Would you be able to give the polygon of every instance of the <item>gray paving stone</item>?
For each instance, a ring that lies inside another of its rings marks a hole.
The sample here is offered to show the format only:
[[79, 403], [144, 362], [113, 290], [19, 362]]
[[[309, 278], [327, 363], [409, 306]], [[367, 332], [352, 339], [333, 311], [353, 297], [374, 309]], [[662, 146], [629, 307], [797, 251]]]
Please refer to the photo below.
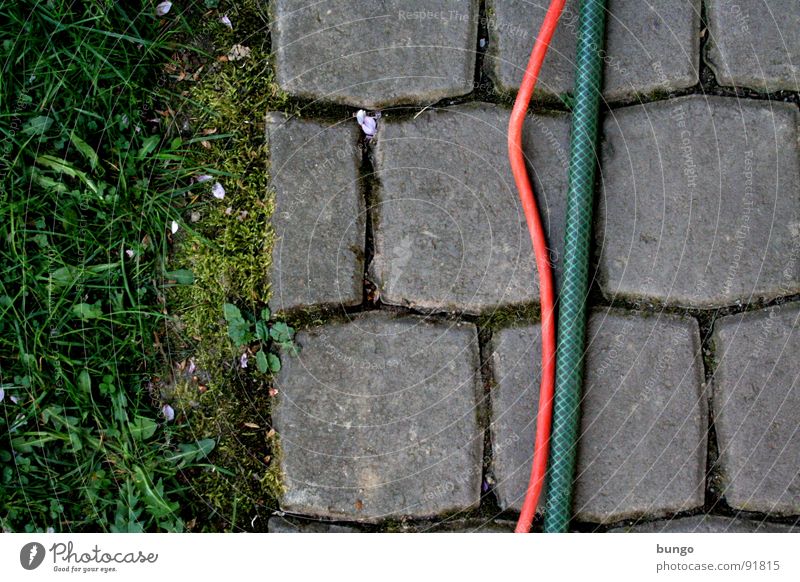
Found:
[[476, 53], [478, 13], [477, 0], [429, 0], [424, 3], [410, 3], [399, 0], [326, 0], [318, 1], [276, 0], [272, 5], [272, 34], [277, 82], [289, 93], [311, 99], [331, 101], [371, 109], [403, 103], [433, 103], [443, 98], [472, 92]]
[[800, 304], [794, 303], [765, 311], [724, 317], [714, 325], [715, 366], [713, 403], [720, 456], [720, 469], [723, 482], [722, 491], [727, 501], [733, 508], [779, 515], [800, 515], [800, 429], [798, 423], [800, 416], [800, 328]]
[[[581, 438], [579, 443], [574, 510], [578, 521], [609, 523], [636, 516], [666, 514], [701, 507], [704, 497], [707, 416], [699, 351], [699, 330], [695, 321], [664, 315], [646, 316], [603, 310], [592, 313], [589, 323], [585, 387], [582, 404]], [[520, 510], [529, 477], [538, 400], [540, 369], [540, 329], [537, 325], [502, 330], [494, 334], [492, 357], [496, 385], [492, 391], [492, 415], [493, 471], [496, 482], [495, 488], [501, 508]]]
[[283, 511], [350, 521], [377, 521], [391, 517], [426, 517], [476, 506], [480, 496], [483, 435], [478, 422], [478, 403], [481, 393], [476, 327], [470, 324], [435, 324], [420, 318], [373, 311], [362, 315], [349, 322], [314, 328], [296, 335], [303, 352], [296, 358], [286, 358], [276, 385], [280, 394], [274, 417], [275, 426], [281, 438], [284, 481], [287, 491], [280, 504]]
[[416, 533], [513, 533], [516, 523], [512, 521], [506, 520], [463, 519], [462, 519], [457, 520], [445, 521], [427, 526], [417, 526], [410, 530]]
[[269, 519], [267, 526], [268, 533], [359, 533], [358, 529], [354, 527], [318, 521], [291, 519], [278, 516], [274, 516]]
[[[538, 279], [529, 234], [508, 163], [506, 133], [510, 111], [486, 104], [473, 104], [426, 112], [411, 120], [394, 121], [385, 117], [378, 130], [374, 161], [379, 183], [373, 217], [375, 229], [375, 256], [369, 270], [386, 303], [425, 309], [478, 313], [509, 305], [538, 301]], [[525, 129], [523, 147], [531, 162], [530, 171], [543, 220], [547, 226], [555, 260], [563, 243], [564, 205], [567, 180], [569, 119], [565, 116], [529, 116]]]
[[365, 225], [365, 209], [359, 185], [360, 152], [358, 146], [358, 129], [355, 123], [329, 125], [312, 121], [286, 120], [282, 114], [269, 114], [267, 126], [271, 162], [270, 179], [276, 194], [275, 212], [272, 219], [277, 239], [273, 249], [272, 306], [275, 311], [288, 310], [311, 305], [356, 305], [362, 301]]
[[799, 533], [800, 529], [791, 526], [747, 519], [705, 515], [700, 515], [676, 519], [657, 521], [625, 527], [611, 529], [608, 533], [743, 533]]
[[710, 35], [707, 52], [708, 62], [715, 73], [718, 83], [722, 85], [745, 87], [764, 92], [781, 90], [798, 91], [800, 86], [800, 4], [795, 0], [710, 0], [706, 2]]
[[598, 239], [601, 288], [607, 296], [694, 307], [715, 307], [800, 292], [800, 262], [795, 259], [800, 251], [800, 173], [797, 150], [797, 111], [794, 105], [712, 97], [694, 96], [615, 110], [605, 121], [602, 157], [602, 194], [599, 206]]
[[[642, 95], [674, 91], [693, 86], [698, 82], [699, 51], [700, 0], [665, 0], [655, 3], [643, 3], [639, 0], [609, 0], [608, 7], [603, 96], [610, 101], [629, 99]], [[550, 3], [543, 0], [489, 0], [489, 49], [486, 65], [498, 88], [506, 93], [518, 90], [538, 30]], [[558, 28], [555, 33], [537, 85], [537, 94], [543, 97], [551, 97], [572, 91], [574, 83], [575, 52], [579, 25], [579, 1], [568, 0]]]

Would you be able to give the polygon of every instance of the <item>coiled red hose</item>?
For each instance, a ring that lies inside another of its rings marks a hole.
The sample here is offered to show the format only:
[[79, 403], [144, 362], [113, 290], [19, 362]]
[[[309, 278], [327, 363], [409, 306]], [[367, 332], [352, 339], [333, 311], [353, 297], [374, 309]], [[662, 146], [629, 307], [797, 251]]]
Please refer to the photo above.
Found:
[[526, 219], [535, 255], [538, 273], [542, 319], [542, 371], [533, 458], [530, 479], [515, 533], [529, 533], [546, 475], [554, 388], [556, 344], [554, 300], [554, 288], [546, 238], [525, 164], [522, 148], [522, 132], [525, 117], [544, 58], [564, 7], [565, 0], [551, 0], [548, 10], [535, 42], [511, 115], [508, 132], [508, 149], [512, 171]]

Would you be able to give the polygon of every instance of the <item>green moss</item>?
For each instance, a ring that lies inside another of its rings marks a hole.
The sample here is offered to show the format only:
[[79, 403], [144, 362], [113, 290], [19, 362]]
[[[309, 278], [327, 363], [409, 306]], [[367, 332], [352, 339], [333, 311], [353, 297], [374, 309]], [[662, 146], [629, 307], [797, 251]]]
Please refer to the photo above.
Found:
[[523, 305], [511, 306], [498, 309], [480, 316], [477, 323], [480, 329], [484, 329], [497, 330], [518, 325], [522, 325], [540, 320], [541, 315], [541, 311], [538, 304], [527, 304]]
[[[239, 351], [230, 343], [222, 313], [223, 302], [234, 303], [255, 313], [268, 303], [270, 295], [269, 275], [274, 234], [269, 223], [275, 204], [268, 185], [268, 149], [265, 137], [265, 113], [271, 109], [297, 113], [275, 83], [268, 56], [257, 40], [266, 38], [266, 17], [259, 2], [247, 1], [224, 7], [234, 24], [235, 34], [211, 18], [198, 23], [197, 46], [214, 53], [188, 94], [188, 118], [195, 135], [206, 136], [193, 147], [197, 165], [225, 187], [225, 199], [217, 200], [209, 194], [190, 202], [185, 210], [188, 228], [181, 231], [171, 267], [191, 269], [196, 280], [193, 285], [174, 288], [168, 297], [168, 307], [175, 320], [171, 332], [172, 349], [184, 356], [194, 358], [198, 380], [176, 383], [174, 397], [179, 408], [190, 412], [184, 431], [190, 435], [213, 436], [219, 440], [208, 467], [185, 474], [187, 486], [193, 493], [189, 507], [184, 508], [186, 522], [196, 531], [210, 531], [252, 529], [253, 519], [273, 507], [282, 491], [280, 468], [280, 445], [271, 425], [270, 378], [251, 367], [242, 370], [238, 364]], [[248, 58], [233, 63], [218, 59], [237, 41], [252, 49]]]

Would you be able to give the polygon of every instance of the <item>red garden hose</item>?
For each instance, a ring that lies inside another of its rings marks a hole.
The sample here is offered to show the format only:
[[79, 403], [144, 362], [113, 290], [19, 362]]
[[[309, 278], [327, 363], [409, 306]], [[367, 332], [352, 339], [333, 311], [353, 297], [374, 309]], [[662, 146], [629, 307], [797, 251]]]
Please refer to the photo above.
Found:
[[508, 136], [508, 147], [511, 166], [530, 234], [536, 260], [539, 282], [542, 319], [542, 371], [533, 460], [530, 478], [522, 510], [515, 531], [517, 533], [528, 533], [535, 514], [546, 473], [554, 387], [556, 346], [554, 302], [554, 288], [546, 238], [525, 164], [522, 148], [522, 130], [529, 103], [546, 53], [566, 0], [551, 0], [548, 10], [535, 42], [510, 118]]

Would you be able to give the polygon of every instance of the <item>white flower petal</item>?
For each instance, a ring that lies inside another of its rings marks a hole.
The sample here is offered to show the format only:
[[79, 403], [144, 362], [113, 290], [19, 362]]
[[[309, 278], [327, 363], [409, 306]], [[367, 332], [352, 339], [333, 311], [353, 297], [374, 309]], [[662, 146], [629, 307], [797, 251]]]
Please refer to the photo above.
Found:
[[173, 408], [169, 404], [165, 404], [162, 408], [161, 411], [163, 415], [168, 422], [174, 420], [175, 416], [175, 412]]
[[156, 6], [156, 14], [159, 16], [164, 16], [169, 12], [172, 7], [172, 2], [168, 1], [163, 1]]
[[125, 252], [125, 253], [129, 258], [133, 258], [135, 254], [133, 250], [129, 249], [128, 248]]
[[178, 224], [174, 219], [171, 223], [171, 230], [172, 234], [174, 234], [179, 230], [179, 226]]
[[228, 16], [224, 14], [219, 20], [219, 21], [230, 29], [232, 30], [232, 24]]
[[248, 366], [248, 357], [247, 353], [243, 353], [240, 358], [240, 364], [241, 368], [247, 368]]
[[227, 56], [230, 61], [236, 61], [247, 58], [250, 54], [251, 50], [250, 48], [240, 44], [234, 44], [231, 48]]
[[373, 137], [377, 130], [377, 124], [376, 117], [371, 116], [367, 114], [364, 110], [359, 110], [356, 115], [356, 118], [364, 133], [368, 137]]
[[13, 395], [9, 397], [12, 403], [17, 404], [18, 402], [18, 398], [15, 396]]
[[212, 186], [212, 195], [216, 198], [222, 200], [225, 196], [225, 190], [221, 183], [217, 182]]
[[202, 174], [204, 175], [200, 175], [195, 178], [196, 182], [200, 183], [208, 181], [212, 179], [212, 175]]
[[0, 388], [0, 402], [4, 401], [5, 393], [3, 388]]

